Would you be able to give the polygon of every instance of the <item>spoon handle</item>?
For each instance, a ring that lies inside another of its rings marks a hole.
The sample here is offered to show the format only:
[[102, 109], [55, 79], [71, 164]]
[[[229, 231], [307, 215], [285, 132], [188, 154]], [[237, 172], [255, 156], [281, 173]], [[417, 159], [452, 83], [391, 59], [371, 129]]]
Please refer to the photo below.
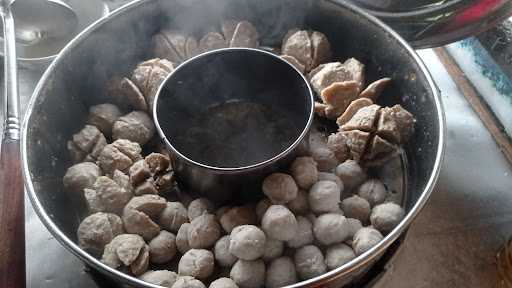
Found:
[[21, 288], [26, 287], [25, 272], [25, 242], [24, 199], [24, 189], [21, 172], [20, 143], [20, 126], [17, 71], [16, 58], [16, 50], [14, 20], [9, 5], [5, 5], [4, 1], [1, 13], [4, 26], [4, 77], [5, 81], [4, 102], [4, 109], [5, 123], [0, 156], [0, 287]]

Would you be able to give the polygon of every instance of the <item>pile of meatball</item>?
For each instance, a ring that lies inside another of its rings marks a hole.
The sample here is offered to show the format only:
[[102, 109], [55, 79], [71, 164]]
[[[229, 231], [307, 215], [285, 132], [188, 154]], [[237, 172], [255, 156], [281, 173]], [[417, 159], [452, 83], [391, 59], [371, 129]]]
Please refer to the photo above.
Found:
[[401, 106], [382, 107], [374, 103], [391, 78], [385, 78], [365, 86], [364, 65], [352, 58], [343, 62], [331, 62], [332, 52], [326, 36], [318, 31], [292, 30], [284, 38], [282, 47], [272, 49], [308, 77], [318, 97], [315, 107], [318, 116], [337, 121], [340, 130], [328, 135], [313, 128], [307, 149], [284, 170], [267, 176], [262, 181], [260, 202], [239, 204], [227, 203], [216, 204], [189, 191], [179, 190], [168, 153], [158, 142], [150, 113], [157, 87], [175, 67], [188, 58], [203, 52], [225, 47], [259, 47], [257, 29], [248, 21], [226, 21], [220, 27], [222, 32], [210, 32], [199, 39], [175, 30], [164, 30], [153, 36], [155, 58], [138, 64], [131, 77], [114, 77], [107, 88], [110, 102], [91, 106], [86, 125], [68, 141], [68, 148], [73, 165], [67, 170], [63, 180], [64, 188], [77, 205], [84, 206], [88, 215], [79, 225], [77, 236], [80, 247], [100, 259], [105, 264], [150, 283], [171, 288], [235, 288], [281, 287], [316, 277], [342, 266], [372, 248], [400, 223], [405, 214], [403, 208], [392, 200], [391, 193], [373, 171], [397, 155], [413, 131], [414, 117]]

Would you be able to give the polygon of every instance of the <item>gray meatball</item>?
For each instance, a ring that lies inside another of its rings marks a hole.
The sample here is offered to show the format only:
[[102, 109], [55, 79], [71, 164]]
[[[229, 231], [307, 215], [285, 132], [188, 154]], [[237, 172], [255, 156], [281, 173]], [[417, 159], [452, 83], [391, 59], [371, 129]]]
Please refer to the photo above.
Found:
[[257, 217], [258, 221], [262, 221], [261, 220], [264, 214], [267, 210], [272, 204], [272, 203], [269, 198], [265, 198], [261, 200], [260, 200], [256, 206], [255, 210]]
[[294, 259], [296, 270], [300, 279], [305, 280], [310, 279], [323, 274], [327, 272], [327, 268], [324, 262], [324, 257], [321, 251], [318, 247], [311, 245], [307, 245], [296, 250], [294, 255]]
[[89, 113], [87, 121], [87, 124], [93, 125], [97, 127], [101, 132], [107, 136], [111, 135], [112, 126], [117, 119], [121, 116], [121, 112], [119, 108], [115, 105], [106, 103], [107, 104], [102, 104], [91, 106], [89, 109]]
[[313, 147], [311, 148], [310, 153], [313, 159], [314, 159], [318, 166], [317, 167], [319, 171], [326, 172], [331, 172], [335, 168], [338, 163], [338, 161], [333, 151], [332, 151], [327, 147], [324, 145], [320, 145], [322, 146]]
[[265, 178], [262, 185], [262, 189], [265, 195], [275, 204], [284, 204], [289, 202], [293, 200], [297, 195], [298, 189], [297, 185], [294, 180], [290, 175], [282, 173], [273, 173]]
[[206, 286], [199, 280], [198, 280], [191, 276], [179, 276], [176, 281], [172, 286], [172, 288], [206, 288]]
[[382, 203], [386, 200], [387, 193], [386, 189], [384, 185], [380, 180], [376, 179], [370, 179], [366, 181], [359, 187], [357, 192], [359, 196], [365, 199], [369, 202], [371, 207]]
[[315, 237], [321, 244], [325, 245], [329, 245], [342, 242], [346, 240], [349, 236], [348, 223], [345, 217], [339, 214], [331, 213], [320, 215], [316, 220], [315, 219], [313, 230]]
[[284, 242], [282, 241], [269, 238], [267, 238], [265, 245], [265, 250], [263, 255], [262, 258], [264, 261], [269, 261], [276, 258], [281, 256], [283, 254], [284, 248]]
[[195, 218], [190, 224], [188, 235], [188, 242], [191, 248], [196, 248], [196, 249], [212, 247], [215, 243], [221, 236], [221, 228], [214, 215], [210, 214], [205, 214]]
[[121, 139], [127, 139], [133, 142], [140, 143], [138, 144], [142, 145], [146, 144], [153, 136], [155, 132], [155, 128], [153, 122], [147, 113], [140, 111], [134, 111], [130, 113], [119, 118], [114, 124], [112, 128], [112, 136], [114, 140]]
[[222, 214], [219, 221], [222, 227], [227, 233], [231, 233], [234, 228], [238, 226], [245, 225], [256, 224], [257, 218], [253, 207], [247, 205], [245, 206], [233, 207]]
[[382, 234], [377, 230], [371, 227], [364, 227], [359, 230], [354, 236], [352, 246], [356, 255], [360, 255], [367, 251], [380, 242], [383, 238]]
[[188, 207], [188, 217], [190, 221], [194, 220], [195, 218], [204, 214], [209, 214], [214, 212], [214, 207], [213, 203], [209, 200], [205, 198], [199, 198], [190, 202], [189, 206]]
[[363, 228], [363, 226], [360, 220], [352, 218], [346, 218], [349, 235], [348, 239], [345, 241], [347, 244], [352, 245], [354, 235], [362, 228]]
[[312, 244], [314, 240], [313, 227], [312, 223], [306, 218], [298, 215], [297, 220], [298, 224], [298, 228], [297, 233], [295, 237], [287, 241], [287, 245], [292, 248], [298, 248], [302, 247], [306, 245]]
[[157, 285], [170, 288], [176, 281], [178, 277], [178, 275], [174, 272], [166, 270], [162, 270], [152, 271], [150, 270], [141, 275], [139, 278], [140, 279], [146, 282]]
[[237, 284], [231, 279], [230, 278], [222, 277], [210, 283], [210, 284], [209, 288], [238, 288]]
[[343, 193], [344, 189], [344, 185], [340, 178], [333, 173], [319, 172], [318, 177], [318, 181], [322, 181], [324, 180], [331, 181], [335, 182], [338, 186], [340, 190], [340, 193]]
[[92, 188], [97, 178], [102, 175], [102, 171], [95, 163], [89, 162], [82, 162], [84, 163], [79, 163], [72, 166], [67, 170], [63, 180], [65, 190], [77, 196], [83, 195], [83, 190], [86, 188]]
[[98, 212], [87, 217], [81, 222], [77, 231], [77, 237], [79, 242], [79, 246], [90, 253], [97, 255], [101, 255], [106, 244], [110, 243], [114, 237], [123, 233], [123, 224], [121, 218], [114, 214]]
[[357, 187], [367, 179], [367, 174], [356, 161], [352, 160], [347, 160], [337, 166], [335, 170], [335, 174], [340, 178], [344, 185], [346, 190], [349, 191]]
[[276, 288], [285, 286], [293, 284], [299, 281], [298, 279], [293, 260], [289, 257], [281, 257], [272, 261], [269, 265], [266, 272], [265, 288]]
[[152, 263], [161, 264], [168, 262], [173, 259], [176, 253], [176, 239], [175, 235], [167, 231], [163, 230], [154, 238], [149, 242], [148, 247], [149, 245], [150, 260]]
[[91, 208], [99, 209], [99, 211], [90, 210], [93, 212], [110, 212], [120, 214], [124, 207], [132, 197], [132, 192], [122, 187], [117, 183], [113, 180], [105, 176], [101, 176], [96, 179], [92, 189], [85, 189], [88, 191], [84, 191], [84, 195], [86, 200]]
[[247, 260], [254, 260], [260, 258], [264, 254], [265, 250], [265, 246], [266, 238], [265, 234], [262, 230], [257, 227], [253, 225], [243, 225], [234, 228], [231, 233], [230, 236], [229, 252], [234, 255], [240, 259]]
[[303, 189], [309, 189], [312, 185], [318, 181], [318, 175], [317, 164], [315, 160], [311, 157], [297, 157], [291, 165], [290, 170], [291, 174], [295, 180], [298, 186]]
[[346, 217], [350, 218], [354, 218], [360, 220], [363, 224], [368, 222], [371, 210], [369, 202], [365, 199], [356, 195], [350, 197], [343, 200], [341, 204], [341, 208], [344, 212]]
[[284, 206], [280, 205], [273, 205], [268, 208], [263, 217], [261, 223], [262, 228], [268, 237], [278, 240], [285, 241], [292, 239], [296, 235], [298, 227], [297, 221], [295, 217], [291, 211]]
[[249, 261], [240, 259], [236, 262], [232, 268], [230, 273], [230, 277], [239, 287], [244, 288], [256, 288], [263, 287], [265, 283], [265, 263], [261, 260], [257, 260]]
[[217, 262], [220, 266], [225, 267], [230, 267], [235, 263], [237, 259], [234, 255], [229, 252], [230, 239], [230, 235], [226, 235], [222, 237], [216, 242], [216, 243], [214, 247], [214, 255]]
[[213, 272], [214, 266], [214, 258], [213, 253], [207, 250], [203, 249], [191, 249], [184, 254], [181, 258], [178, 265], [178, 273], [181, 275], [190, 276], [194, 277], [198, 279], [205, 279], [209, 277]]
[[295, 215], [304, 215], [308, 213], [309, 211], [309, 204], [308, 195], [307, 191], [300, 189], [299, 190], [296, 198], [288, 203], [287, 206]]
[[340, 195], [340, 191], [337, 184], [331, 181], [319, 181], [312, 186], [309, 192], [309, 197], [308, 197], [310, 209], [315, 213], [322, 213], [338, 211], [339, 209]]
[[375, 206], [372, 210], [370, 218], [372, 226], [376, 229], [383, 233], [387, 233], [394, 229], [400, 222], [405, 216], [405, 212], [403, 208], [396, 204], [389, 202], [391, 203], [386, 203]]
[[356, 256], [352, 248], [347, 245], [343, 243], [339, 243], [328, 247], [326, 251], [325, 262], [327, 266], [328, 270], [332, 270], [342, 266], [350, 261], [356, 257]]
[[188, 232], [191, 225], [190, 223], [184, 223], [178, 230], [176, 237], [176, 246], [179, 252], [183, 254], [187, 252], [187, 251], [191, 249], [188, 240]]
[[179, 202], [167, 202], [165, 209], [161, 213], [159, 217], [159, 224], [164, 228], [170, 231], [175, 233], [178, 231], [182, 224], [188, 222], [187, 210], [184, 205]]

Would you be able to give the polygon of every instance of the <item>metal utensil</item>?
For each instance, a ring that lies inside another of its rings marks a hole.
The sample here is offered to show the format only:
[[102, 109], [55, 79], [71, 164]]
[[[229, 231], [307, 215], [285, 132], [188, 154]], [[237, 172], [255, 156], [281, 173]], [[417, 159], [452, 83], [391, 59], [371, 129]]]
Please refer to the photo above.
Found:
[[62, 38], [74, 32], [77, 26], [78, 21], [77, 16], [73, 9], [65, 3], [59, 0], [16, 0], [12, 3], [11, 7], [16, 23], [16, 42], [27, 46], [34, 45], [49, 38], [58, 39]]
[[[174, 156], [173, 166], [182, 185], [187, 189], [198, 192], [218, 202], [229, 200], [250, 198], [260, 192], [262, 178], [266, 175], [286, 166], [297, 154], [297, 149], [301, 143], [308, 143], [308, 132], [314, 117], [313, 107], [314, 103], [313, 93], [305, 77], [293, 66], [278, 56], [261, 50], [246, 48], [225, 48], [200, 55], [188, 60], [171, 73], [161, 86], [156, 96], [153, 115], [158, 132]], [[181, 122], [179, 126], [174, 124]]]
[[[4, 53], [5, 90], [4, 109], [5, 122], [1, 147], [0, 166], [0, 211], [0, 287], [25, 287], [24, 205], [24, 188], [21, 175], [20, 138], [20, 121], [16, 53], [16, 32], [12, 9], [13, 0], [2, 0], [0, 4], [0, 15], [3, 21]], [[63, 8], [59, 7], [60, 1], [51, 0], [50, 8], [45, 8], [38, 10], [41, 6], [23, 6], [22, 11], [33, 9], [42, 16], [59, 15], [49, 12], [54, 9], [60, 14]], [[55, 29], [48, 29], [44, 34], [53, 35], [65, 30]], [[35, 20], [24, 23], [39, 24]], [[43, 5], [47, 1], [34, 1], [33, 3], [39, 2]], [[29, 31], [29, 26], [24, 26], [25, 31]], [[29, 2], [21, 1], [22, 5]], [[31, 31], [37, 31], [32, 26]], [[52, 22], [57, 19], [51, 18]], [[46, 25], [45, 29], [51, 27]]]

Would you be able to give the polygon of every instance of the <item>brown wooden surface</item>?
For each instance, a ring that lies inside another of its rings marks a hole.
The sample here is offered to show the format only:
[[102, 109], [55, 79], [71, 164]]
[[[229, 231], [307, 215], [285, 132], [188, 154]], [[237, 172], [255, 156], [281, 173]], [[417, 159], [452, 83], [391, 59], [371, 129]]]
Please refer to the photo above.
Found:
[[25, 287], [25, 246], [24, 213], [24, 188], [21, 174], [19, 141], [4, 141], [1, 148], [0, 165], [0, 288], [21, 288]]
[[502, 152], [510, 164], [512, 165], [512, 141], [506, 133], [489, 106], [483, 99], [461, 69], [449, 54], [445, 48], [435, 48], [434, 50], [437, 55], [456, 84], [462, 93], [484, 124], [493, 137]]

